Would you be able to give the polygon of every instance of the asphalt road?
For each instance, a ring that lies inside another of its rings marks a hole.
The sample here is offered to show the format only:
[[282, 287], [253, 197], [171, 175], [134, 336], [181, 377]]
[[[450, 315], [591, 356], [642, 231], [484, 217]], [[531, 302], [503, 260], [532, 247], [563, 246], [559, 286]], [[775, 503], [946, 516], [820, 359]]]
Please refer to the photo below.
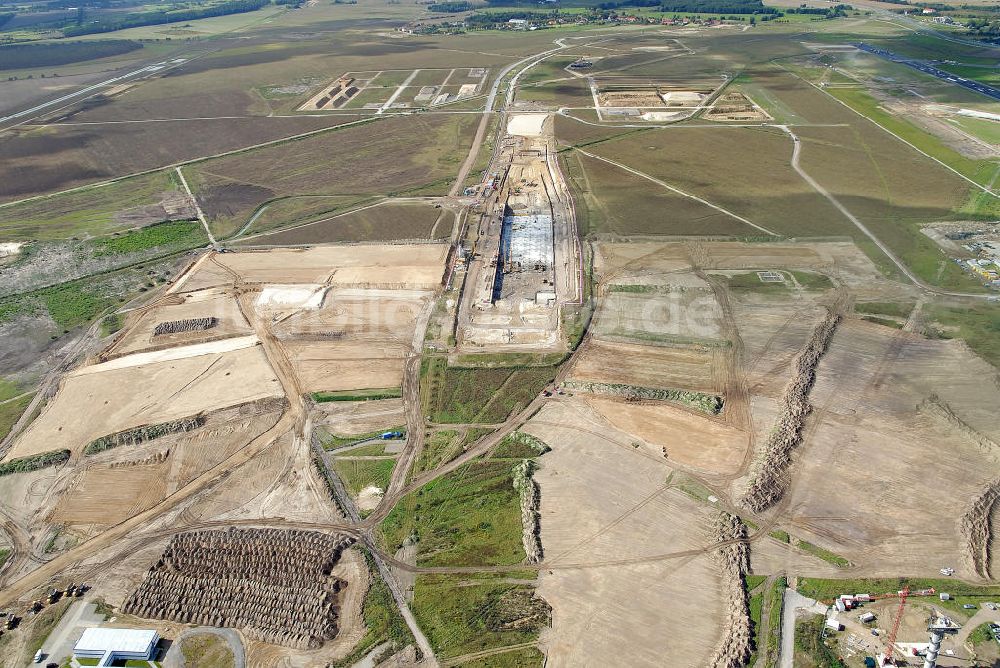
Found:
[[869, 53], [897, 63], [905, 65], [930, 75], [985, 95], [996, 100], [1000, 100], [1000, 90], [991, 87], [980, 82], [962, 77], [937, 68], [922, 61], [905, 58], [884, 49], [863, 43], [856, 43], [856, 47]]

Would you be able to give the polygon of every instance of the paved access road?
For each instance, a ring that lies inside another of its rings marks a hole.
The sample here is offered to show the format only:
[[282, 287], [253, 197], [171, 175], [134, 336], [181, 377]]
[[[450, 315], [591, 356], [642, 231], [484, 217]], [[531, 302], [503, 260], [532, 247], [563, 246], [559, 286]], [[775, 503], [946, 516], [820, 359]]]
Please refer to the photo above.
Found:
[[891, 61], [905, 65], [936, 77], [961, 86], [1000, 101], [1000, 90], [996, 89], [977, 81], [965, 78], [937, 68], [922, 61], [905, 58], [886, 50], [862, 42], [854, 45], [859, 49]]

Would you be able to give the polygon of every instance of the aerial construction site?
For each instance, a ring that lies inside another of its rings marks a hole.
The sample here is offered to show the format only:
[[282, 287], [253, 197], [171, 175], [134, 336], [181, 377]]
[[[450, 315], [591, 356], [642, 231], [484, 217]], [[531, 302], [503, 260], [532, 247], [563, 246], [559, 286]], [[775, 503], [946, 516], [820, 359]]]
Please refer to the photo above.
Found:
[[559, 317], [559, 303], [581, 303], [581, 251], [570, 197], [556, 160], [552, 117], [546, 114], [517, 114], [510, 117], [497, 154], [491, 163], [489, 179], [482, 187], [483, 203], [471, 249], [462, 249], [467, 265], [465, 297], [459, 314], [458, 337], [459, 350], [470, 351], [507, 346], [536, 348], [540, 350], [561, 350], [565, 348]]
[[[988, 80], [1000, 51], [977, 33], [881, 2], [832, 6], [712, 5], [703, 12], [622, 4], [577, 12], [366, 1], [255, 5], [221, 16], [222, 6], [180, 8], [190, 20], [156, 23], [160, 5], [113, 26], [85, 3], [62, 29], [64, 8], [15, 6], [0, 22], [0, 168], [0, 667], [113, 665], [214, 668], [587, 667], [774, 668], [1000, 665], [1000, 584], [997, 579], [1000, 484], [998, 235], [1000, 150]], [[934, 5], [949, 17], [993, 9]]]

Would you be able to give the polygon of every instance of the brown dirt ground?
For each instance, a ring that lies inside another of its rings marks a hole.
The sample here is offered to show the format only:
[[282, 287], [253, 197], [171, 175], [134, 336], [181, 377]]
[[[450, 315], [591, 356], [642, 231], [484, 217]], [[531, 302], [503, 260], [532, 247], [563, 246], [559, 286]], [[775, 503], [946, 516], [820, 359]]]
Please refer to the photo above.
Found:
[[634, 404], [615, 398], [594, 396], [587, 399], [591, 407], [617, 429], [641, 439], [652, 454], [662, 456], [662, 449], [666, 449], [668, 462], [717, 474], [732, 474], [738, 471], [749, 446], [748, 435], [727, 425], [723, 421], [700, 416], [688, 411], [664, 404]]
[[972, 577], [963, 557], [957, 521], [962, 508], [995, 473], [1000, 453], [984, 451], [959, 429], [917, 406], [934, 393], [973, 428], [995, 440], [1000, 438], [994, 393], [983, 391], [983, 377], [992, 378], [996, 372], [958, 341], [934, 341], [856, 320], [843, 322], [820, 366], [811, 402], [817, 407], [807, 426], [807, 441], [795, 458], [793, 486], [788, 496], [792, 510], [790, 531], [830, 549], [862, 567], [869, 577], [904, 574], [932, 576], [944, 565], [956, 567], [960, 576]]
[[718, 390], [712, 374], [713, 352], [709, 349], [692, 346], [652, 346], [605, 341], [591, 339], [576, 357], [571, 375], [571, 379], [588, 382], [621, 383], [666, 389], [675, 388], [701, 390], [713, 392]]
[[658, 293], [644, 293], [610, 292], [606, 294], [596, 316], [594, 330], [597, 335], [619, 335], [631, 336], [638, 332], [645, 336], [682, 339], [721, 340], [720, 322], [721, 311], [712, 292], [705, 289]]
[[[179, 294], [185, 301], [180, 304], [157, 307], [143, 312], [114, 350], [115, 354], [139, 351], [153, 346], [174, 345], [184, 345], [221, 337], [244, 335], [253, 333], [239, 309], [234, 299], [223, 290], [203, 290], [196, 292]], [[158, 324], [163, 322], [187, 319], [193, 319], [214, 316], [220, 320], [217, 326], [207, 330], [163, 335], [153, 338], [153, 331]]]
[[299, 377], [303, 388], [307, 391], [400, 387], [402, 381], [403, 363], [408, 347], [389, 342], [363, 341], [343, 342], [285, 343], [289, 358]]
[[351, 402], [332, 402], [318, 405], [317, 410], [321, 416], [322, 424], [333, 433], [337, 435], [346, 436], [369, 433], [377, 430], [400, 425], [405, 423], [402, 399], [387, 399], [383, 400]]
[[90, 441], [100, 436], [136, 426], [166, 421], [265, 397], [280, 396], [283, 392], [259, 346], [255, 346], [220, 354], [211, 354], [95, 373], [71, 374], [64, 379], [57, 394], [40, 415], [16, 441], [9, 456], [13, 458], [44, 452], [61, 447], [77, 452]]
[[[665, 484], [671, 469], [666, 462], [628, 447], [628, 437], [594, 418], [585, 403], [576, 399], [547, 406], [525, 428], [554, 448], [541, 458], [536, 478], [541, 486], [541, 534], [547, 561], [559, 564], [582, 564], [655, 555], [699, 547], [707, 543], [707, 507]], [[549, 666], [612, 665], [647, 666], [699, 666], [721, 631], [723, 613], [720, 577], [711, 556], [703, 555], [627, 565], [581, 567], [577, 569], [541, 571], [538, 592], [553, 608], [552, 628], [543, 632], [541, 641]], [[610, 442], [600, 434], [613, 434], [624, 443]]]
[[324, 246], [301, 250], [283, 249], [266, 252], [244, 252], [219, 255], [216, 260], [237, 272], [248, 282], [275, 283], [327, 283], [343, 286], [415, 289], [436, 289], [442, 281], [448, 246], [443, 244], [418, 244], [414, 245], [342, 246]]

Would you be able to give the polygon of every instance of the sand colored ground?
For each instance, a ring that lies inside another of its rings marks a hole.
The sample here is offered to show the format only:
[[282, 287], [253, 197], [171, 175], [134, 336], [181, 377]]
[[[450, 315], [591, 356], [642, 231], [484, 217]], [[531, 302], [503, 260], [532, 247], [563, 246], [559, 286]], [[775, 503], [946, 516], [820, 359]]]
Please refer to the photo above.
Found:
[[[208, 289], [195, 292], [181, 293], [177, 296], [183, 299], [182, 303], [156, 307], [143, 312], [134, 326], [130, 326], [126, 334], [113, 350], [114, 354], [134, 352], [154, 346], [173, 345], [185, 345], [209, 339], [250, 334], [251, 330], [233, 298], [222, 290]], [[219, 323], [211, 329], [153, 336], [153, 332], [158, 323], [215, 316]]]
[[433, 289], [441, 285], [448, 246], [443, 244], [324, 246], [305, 249], [277, 249], [266, 252], [242, 252], [219, 255], [214, 259], [239, 274], [246, 282], [277, 283], [329, 283], [336, 286]]
[[[431, 298], [431, 293], [419, 291], [355, 290], [335, 290], [327, 295], [322, 307], [314, 311], [304, 311], [297, 313], [277, 324], [274, 329], [279, 337], [337, 336], [342, 337], [362, 336], [369, 337], [383, 337], [409, 343], [412, 338], [417, 316], [427, 300]], [[330, 344], [336, 344], [337, 340], [331, 340]]]
[[702, 417], [691, 412], [664, 404], [637, 404], [610, 397], [591, 396], [586, 399], [591, 407], [614, 427], [644, 441], [652, 454], [661, 454], [666, 449], [668, 462], [720, 474], [732, 474], [738, 471], [744, 459], [749, 443], [748, 435], [730, 427], [720, 420]]
[[633, 276], [648, 272], [662, 273], [689, 269], [693, 262], [704, 269], [755, 269], [780, 268], [812, 270], [827, 273], [848, 285], [864, 290], [874, 282], [885, 281], [872, 262], [851, 242], [804, 242], [755, 244], [751, 243], [697, 241], [693, 242], [677, 242], [602, 243], [596, 245], [595, 271], [602, 280], [612, 279], [616, 282], [623, 283], [622, 275]]
[[352, 402], [330, 402], [317, 405], [317, 410], [320, 414], [316, 419], [321, 421], [325, 428], [336, 435], [345, 436], [370, 433], [378, 430], [397, 426], [405, 423], [402, 398], [381, 400]]
[[719, 340], [721, 336], [720, 322], [721, 311], [712, 292], [706, 289], [651, 293], [611, 292], [606, 295], [595, 318], [594, 331], [597, 336], [625, 336], [643, 341], [656, 342], [683, 340]]
[[[541, 535], [547, 562], [558, 564], [595, 564], [587, 568], [541, 571], [538, 593], [553, 607], [553, 625], [541, 635], [549, 666], [703, 666], [707, 649], [714, 646], [723, 625], [720, 584], [715, 562], [708, 554], [657, 560], [658, 555], [698, 548], [707, 543], [708, 508], [666, 484], [671, 470], [665, 461], [629, 447], [626, 435], [616, 432], [591, 414], [585, 403], [575, 399], [546, 407], [525, 428], [554, 448], [540, 459], [541, 469], [534, 474], [541, 487]], [[645, 557], [651, 561], [629, 565], [598, 566], [604, 561]], [[601, 436], [614, 434], [614, 442]]]
[[866, 575], [934, 575], [941, 566], [954, 566], [962, 576], [973, 577], [963, 558], [958, 523], [967, 502], [996, 474], [1000, 453], [980, 447], [971, 436], [925, 403], [932, 394], [970, 428], [995, 440], [1000, 437], [994, 392], [984, 390], [983, 378], [992, 378], [996, 372], [957, 341], [933, 341], [853, 319], [842, 324], [819, 368], [812, 399], [817, 408], [808, 425], [807, 442], [795, 459], [789, 507], [794, 509], [789, 530], [846, 557], [863, 568]]
[[748, 303], [732, 299], [734, 316], [744, 348], [744, 368], [748, 378], [748, 386], [753, 394], [774, 397], [780, 396], [791, 377], [793, 360], [806, 344], [812, 330], [825, 314], [825, 310], [820, 306], [811, 302], [792, 301], [778, 302], [771, 300], [769, 304]]
[[541, 135], [544, 123], [548, 116], [547, 114], [519, 114], [512, 117], [508, 123], [507, 130], [507, 134], [512, 135], [530, 137], [537, 137]]
[[199, 291], [209, 288], [232, 285], [233, 281], [232, 274], [213, 262], [210, 255], [206, 253], [182, 278], [178, 283], [177, 291]]
[[272, 372], [260, 347], [255, 346], [219, 354], [209, 354], [94, 373], [75, 373], [64, 378], [58, 392], [41, 414], [15, 442], [9, 457], [20, 457], [66, 447], [75, 452], [97, 437], [144, 424], [158, 423], [261, 398], [282, 395], [282, 388]]
[[83, 472], [66, 491], [49, 519], [53, 524], [115, 524], [146, 510], [163, 499], [166, 488], [166, 475], [170, 467], [168, 461], [156, 464], [118, 469], [92, 468]]
[[322, 342], [289, 342], [285, 344], [289, 358], [306, 391], [399, 387], [402, 382], [403, 360], [408, 348], [402, 345], [388, 342], [345, 341], [336, 343]]
[[651, 346], [590, 339], [576, 357], [571, 375], [571, 380], [588, 382], [619, 383], [667, 389], [675, 388], [701, 390], [713, 392], [717, 391], [712, 372], [714, 352], [709, 348], [690, 346]]
[[257, 346], [259, 341], [256, 335], [251, 335], [193, 344], [146, 351], [115, 358], [108, 361], [81, 367], [71, 372], [69, 376], [83, 376], [158, 364], [195, 357], [199, 357], [222, 354], [250, 348]]

